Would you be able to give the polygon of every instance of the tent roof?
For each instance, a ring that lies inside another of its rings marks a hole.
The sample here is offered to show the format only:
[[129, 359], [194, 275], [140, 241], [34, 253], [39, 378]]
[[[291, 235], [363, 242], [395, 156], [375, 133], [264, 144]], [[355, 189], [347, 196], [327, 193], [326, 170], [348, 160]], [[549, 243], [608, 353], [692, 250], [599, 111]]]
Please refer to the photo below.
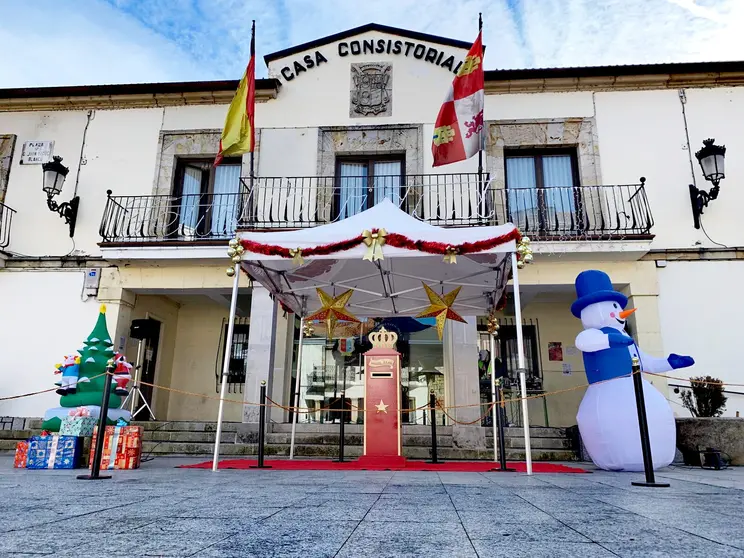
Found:
[[[422, 280], [439, 294], [463, 287], [452, 309], [464, 315], [481, 315], [487, 312], [490, 297], [500, 297], [509, 278], [511, 266], [510, 254], [517, 248], [514, 240], [507, 240], [494, 247], [475, 253], [457, 256], [457, 264], [445, 263], [441, 254], [434, 254], [387, 245], [383, 246], [384, 259], [373, 262], [362, 259], [369, 249], [362, 243], [342, 252], [307, 257], [303, 266], [294, 265], [291, 259], [274, 254], [268, 255], [246, 250], [243, 256], [243, 269], [295, 312], [305, 316], [321, 306], [314, 289], [321, 288], [335, 297], [350, 288], [355, 291], [347, 308], [358, 317], [382, 317], [396, 315], [414, 316], [428, 306], [428, 300], [423, 290]], [[309, 229], [275, 232], [241, 232], [240, 239], [287, 249], [306, 249], [359, 237], [364, 230], [385, 229], [388, 234], [396, 233], [414, 241], [418, 240], [457, 245], [505, 237], [516, 230], [513, 224], [494, 226], [459, 228], [441, 228], [416, 220], [387, 199], [367, 210], [343, 220]]]

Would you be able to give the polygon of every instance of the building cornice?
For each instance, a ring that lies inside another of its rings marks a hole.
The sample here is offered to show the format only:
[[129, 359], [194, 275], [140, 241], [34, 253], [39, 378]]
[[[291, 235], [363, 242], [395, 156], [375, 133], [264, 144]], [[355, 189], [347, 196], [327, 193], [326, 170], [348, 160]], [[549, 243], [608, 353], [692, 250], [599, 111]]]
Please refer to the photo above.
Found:
[[707, 248], [689, 249], [685, 248], [679, 249], [655, 249], [648, 252], [641, 260], [648, 261], [724, 261], [744, 259], [744, 248], [735, 247], [729, 248]]
[[744, 86], [744, 71], [731, 72], [631, 75], [615, 76], [611, 75], [603, 76], [528, 78], [520, 79], [488, 79], [485, 84], [485, 94], [500, 94], [558, 92], [596, 91], [626, 91], [672, 89], [723, 87]]
[[[234, 96], [239, 83], [236, 79], [216, 82], [192, 82], [70, 87], [59, 87], [0, 90], [0, 112], [43, 111], [100, 109], [153, 108], [175, 106], [229, 104]], [[264, 102], [276, 98], [280, 87], [280, 82], [275, 79], [261, 79], [256, 82], [256, 102]]]

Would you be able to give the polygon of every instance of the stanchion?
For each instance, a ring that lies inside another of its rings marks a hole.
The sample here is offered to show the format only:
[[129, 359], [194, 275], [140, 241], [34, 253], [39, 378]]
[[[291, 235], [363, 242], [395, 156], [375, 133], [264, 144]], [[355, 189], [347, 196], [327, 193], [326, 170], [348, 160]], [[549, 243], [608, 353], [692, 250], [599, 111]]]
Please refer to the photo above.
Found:
[[499, 377], [499, 384], [495, 392], [495, 399], [494, 403], [497, 409], [495, 414], [497, 427], [498, 441], [499, 464], [499, 468], [494, 468], [489, 471], [493, 472], [513, 472], [517, 470], [513, 468], [508, 468], [506, 459], [505, 440], [505, 436], [503, 420], [503, 401], [500, 382], [503, 380]]
[[632, 363], [633, 377], [633, 383], [635, 395], [640, 433], [641, 446], [643, 457], [646, 482], [632, 482], [632, 486], [661, 487], [670, 487], [669, 483], [656, 483], [655, 478], [649, 436], [643, 388], [643, 381], [642, 374], [640, 370], [640, 362], [637, 357], [633, 357]]
[[426, 463], [435, 464], [441, 463], [444, 461], [439, 460], [437, 454], [437, 444], [436, 411], [436, 396], [434, 391], [430, 391], [430, 400], [429, 404], [430, 408], [431, 436], [431, 460]]
[[[111, 392], [112, 374], [115, 368], [113, 358], [107, 362], [103, 394], [101, 406], [93, 461], [90, 474], [82, 475], [78, 475], [76, 479], [83, 480], [97, 480], [112, 479], [110, 475], [100, 476], [100, 467], [106, 433], [106, 426], [109, 407], [109, 400]], [[116, 448], [112, 448], [112, 454], [116, 452]], [[112, 455], [112, 460], [114, 459], [114, 455]]]
[[341, 416], [339, 432], [339, 456], [337, 460], [333, 461], [343, 463], [344, 461], [344, 453], [345, 431], [345, 391], [343, 390], [340, 392], [341, 396], [341, 411], [340, 416]]
[[266, 381], [261, 381], [260, 392], [259, 424], [258, 437], [258, 463], [256, 466], [252, 466], [249, 468], [272, 468], [264, 464], [265, 429], [266, 421]]

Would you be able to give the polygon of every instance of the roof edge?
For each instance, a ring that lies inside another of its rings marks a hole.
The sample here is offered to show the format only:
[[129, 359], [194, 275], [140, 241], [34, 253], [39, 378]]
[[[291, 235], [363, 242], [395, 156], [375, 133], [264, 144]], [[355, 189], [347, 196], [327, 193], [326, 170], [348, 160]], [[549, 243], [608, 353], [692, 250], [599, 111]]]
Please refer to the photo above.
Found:
[[369, 23], [364, 25], [343, 31], [265, 55], [264, 60], [267, 65], [272, 61], [289, 56], [338, 41], [347, 38], [371, 31], [377, 31], [412, 39], [422, 41], [469, 50], [473, 42], [462, 41], [440, 36], [393, 27], [375, 23]]

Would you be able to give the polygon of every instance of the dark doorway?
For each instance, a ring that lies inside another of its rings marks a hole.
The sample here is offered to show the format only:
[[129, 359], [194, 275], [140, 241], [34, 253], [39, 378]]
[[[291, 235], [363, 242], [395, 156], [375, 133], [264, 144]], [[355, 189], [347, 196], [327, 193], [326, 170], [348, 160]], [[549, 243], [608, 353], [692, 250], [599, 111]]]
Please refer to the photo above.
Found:
[[[140, 381], [149, 384], [155, 383], [155, 374], [157, 362], [161, 327], [161, 322], [152, 318], [148, 318], [148, 324], [146, 335], [142, 340], [142, 359], [140, 373]], [[140, 389], [144, 398], [151, 407], [152, 405], [153, 389], [151, 385], [147, 385], [142, 382]], [[143, 408], [133, 416], [133, 420], [146, 421], [150, 419], [149, 413], [146, 408]]]

